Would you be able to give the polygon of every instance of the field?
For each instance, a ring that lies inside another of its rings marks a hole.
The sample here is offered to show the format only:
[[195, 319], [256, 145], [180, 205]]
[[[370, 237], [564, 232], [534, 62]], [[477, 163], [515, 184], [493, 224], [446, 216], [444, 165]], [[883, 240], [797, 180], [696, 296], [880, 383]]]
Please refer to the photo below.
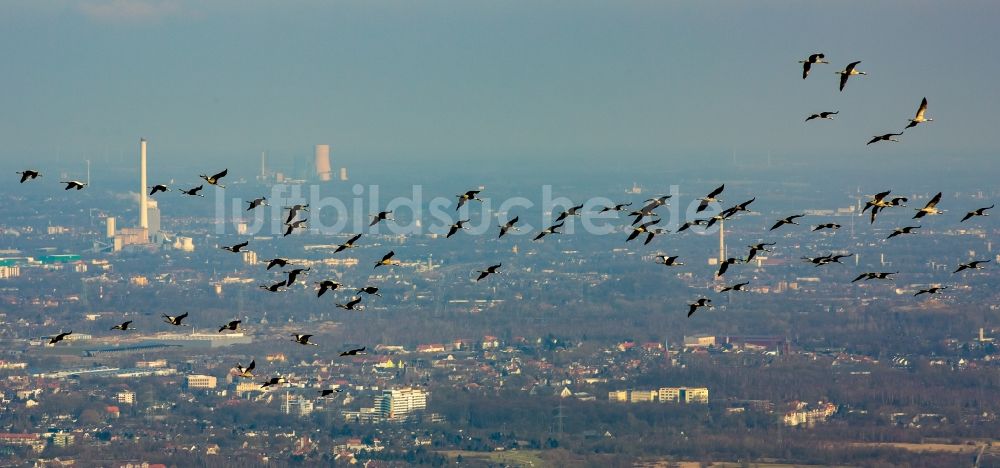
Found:
[[454, 451], [441, 451], [440, 453], [452, 459], [462, 456], [466, 460], [480, 460], [493, 463], [503, 463], [515, 466], [528, 467], [546, 467], [550, 466], [540, 455], [541, 451], [535, 450], [502, 451], [500, 452], [476, 452], [452, 450]]

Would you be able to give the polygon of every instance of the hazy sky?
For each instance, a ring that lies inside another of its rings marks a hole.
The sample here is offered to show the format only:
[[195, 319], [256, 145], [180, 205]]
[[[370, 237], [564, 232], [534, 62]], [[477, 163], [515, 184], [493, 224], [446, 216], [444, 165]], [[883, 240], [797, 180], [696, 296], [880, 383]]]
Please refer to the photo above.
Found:
[[[908, 155], [994, 159], [1000, 143], [997, 121], [1000, 30], [1000, 1], [829, 1], [501, 0], [213, 1], [159, 0], [10, 0], [0, 3], [0, 162], [9, 163], [28, 157], [73, 160], [134, 151], [139, 135], [150, 139], [158, 155], [180, 161], [254, 159], [265, 149], [277, 154], [309, 154], [314, 143], [330, 143], [337, 160], [412, 158], [456, 161], [460, 158], [580, 158], [582, 162], [679, 157], [700, 152], [791, 155], [799, 159], [872, 154], [888, 165], [904, 163]], [[902, 129], [925, 95], [935, 122], [909, 131], [900, 144], [863, 145], [871, 135]], [[852, 79], [844, 93], [837, 92], [837, 70], [855, 59], [869, 76]], [[825, 52], [832, 64], [820, 66], [803, 82], [797, 61], [814, 52]], [[838, 120], [802, 123], [808, 113], [839, 109]]]

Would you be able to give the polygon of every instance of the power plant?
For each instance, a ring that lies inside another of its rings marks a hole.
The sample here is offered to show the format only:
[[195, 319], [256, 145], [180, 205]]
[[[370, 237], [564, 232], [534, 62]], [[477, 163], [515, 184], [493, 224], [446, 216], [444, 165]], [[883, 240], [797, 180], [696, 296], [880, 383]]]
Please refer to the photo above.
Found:
[[[147, 173], [148, 143], [145, 138], [141, 138], [139, 152], [139, 184], [138, 203], [139, 217], [137, 227], [118, 227], [115, 217], [106, 217], [106, 233], [107, 243], [101, 242], [95, 243], [95, 250], [119, 251], [131, 246], [143, 249], [156, 249], [165, 238], [160, 235], [160, 213], [157, 201], [149, 199]], [[193, 245], [181, 243], [185, 250], [193, 249]]]

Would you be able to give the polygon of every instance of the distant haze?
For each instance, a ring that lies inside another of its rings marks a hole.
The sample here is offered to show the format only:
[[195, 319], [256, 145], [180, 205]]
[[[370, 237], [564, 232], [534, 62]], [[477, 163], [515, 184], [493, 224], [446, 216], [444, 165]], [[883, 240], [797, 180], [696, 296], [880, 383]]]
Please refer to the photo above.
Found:
[[[795, 1], [472, 1], [303, 1], [299, 2], [142, 0], [31, 0], [0, 3], [0, 160], [4, 167], [26, 161], [112, 160], [135, 153], [139, 136], [150, 138], [155, 164], [211, 162], [212, 167], [247, 160], [246, 176], [255, 172], [261, 152], [308, 157], [316, 143], [330, 143], [334, 166], [394, 161], [455, 162], [472, 166], [478, 158], [492, 163], [553, 161], [612, 166], [683, 159], [695, 153], [727, 162], [732, 153], [807, 163], [834, 157], [861, 164], [871, 155], [888, 171], [913, 159], [997, 167], [999, 94], [997, 90], [1000, 2], [884, 1], [799, 2]], [[907, 131], [901, 142], [864, 146], [872, 135], [901, 130], [926, 95], [934, 122]], [[851, 79], [844, 93], [838, 92], [836, 72], [855, 59], [869, 75]], [[802, 81], [799, 59], [823, 51], [832, 64], [814, 66], [812, 76]], [[840, 110], [834, 121], [802, 122], [806, 115], [825, 110]]]

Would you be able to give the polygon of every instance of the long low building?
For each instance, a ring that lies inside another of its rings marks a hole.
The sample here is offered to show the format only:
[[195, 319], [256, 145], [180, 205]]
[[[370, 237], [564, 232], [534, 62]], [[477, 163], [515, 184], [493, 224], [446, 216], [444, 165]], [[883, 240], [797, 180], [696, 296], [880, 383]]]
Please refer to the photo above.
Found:
[[182, 346], [178, 344], [146, 343], [128, 346], [114, 346], [92, 349], [83, 350], [83, 356], [88, 357], [93, 357], [109, 355], [119, 355], [150, 352], [155, 351], [167, 350], [171, 348], [179, 348]]
[[644, 403], [648, 402], [698, 404], [708, 404], [709, 396], [709, 389], [702, 387], [663, 387], [656, 390], [621, 390], [609, 392], [608, 396], [608, 400], [612, 402]]

